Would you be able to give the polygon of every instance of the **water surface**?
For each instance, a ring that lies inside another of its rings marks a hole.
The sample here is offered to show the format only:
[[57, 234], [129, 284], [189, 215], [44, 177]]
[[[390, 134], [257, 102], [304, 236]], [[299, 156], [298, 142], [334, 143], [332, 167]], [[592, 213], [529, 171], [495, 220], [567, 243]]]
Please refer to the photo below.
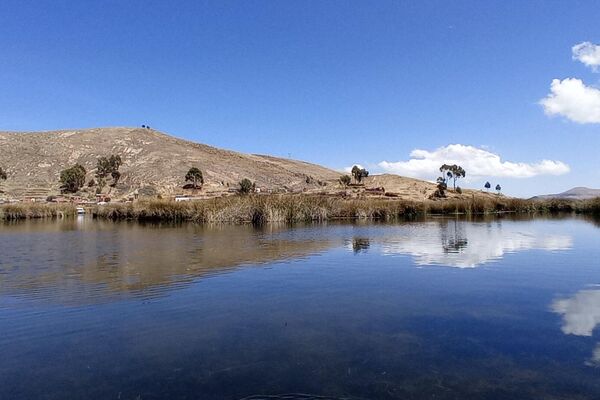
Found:
[[495, 219], [476, 221], [442, 218], [395, 224], [338, 224], [255, 228], [251, 226], [146, 225], [129, 223], [108, 223], [84, 218], [70, 221], [33, 221], [0, 225], [0, 399], [220, 399], [263, 398], [294, 393], [335, 398], [391, 399], [600, 399], [600, 307], [600, 230], [596, 221], [572, 218], [550, 219]]

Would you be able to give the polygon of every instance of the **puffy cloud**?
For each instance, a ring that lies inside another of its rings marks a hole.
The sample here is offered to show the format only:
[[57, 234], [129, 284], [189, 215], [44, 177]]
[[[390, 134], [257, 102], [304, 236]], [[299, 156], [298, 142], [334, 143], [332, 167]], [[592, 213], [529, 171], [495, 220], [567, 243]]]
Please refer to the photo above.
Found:
[[589, 67], [595, 72], [597, 72], [600, 65], [600, 45], [597, 45], [590, 42], [582, 42], [572, 47], [572, 55], [573, 59], [581, 62], [585, 65]]
[[552, 305], [552, 310], [563, 316], [563, 322], [562, 331], [566, 334], [571, 334], [579, 336], [592, 336], [592, 332], [600, 322], [600, 290], [581, 290], [573, 297], [554, 301]]
[[568, 165], [560, 161], [545, 160], [535, 163], [514, 162], [502, 161], [500, 156], [485, 149], [459, 144], [453, 144], [430, 151], [417, 149], [410, 152], [410, 159], [406, 161], [391, 162], [385, 161], [378, 164], [384, 171], [417, 178], [434, 178], [437, 171], [442, 164], [459, 164], [467, 171], [467, 176], [476, 177], [498, 177], [527, 178], [539, 175], [559, 175], [567, 173], [571, 170]]
[[551, 93], [539, 102], [543, 107], [546, 114], [550, 116], [561, 115], [572, 121], [583, 124], [590, 123], [600, 123], [600, 90], [596, 88], [587, 86], [579, 79], [573, 78], [569, 78], [562, 80], [554, 79], [551, 84]]

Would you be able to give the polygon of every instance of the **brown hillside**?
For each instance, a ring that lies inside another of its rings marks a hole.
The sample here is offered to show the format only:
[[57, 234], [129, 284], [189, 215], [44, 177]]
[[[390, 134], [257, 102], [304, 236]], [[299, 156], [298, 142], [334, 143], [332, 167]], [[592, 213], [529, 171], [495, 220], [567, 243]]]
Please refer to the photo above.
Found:
[[[365, 178], [363, 182], [366, 189], [384, 188], [386, 193], [396, 196], [404, 200], [416, 201], [417, 202], [429, 199], [437, 189], [437, 184], [422, 180], [390, 174], [382, 174], [380, 175], [373, 175]], [[463, 194], [459, 194], [450, 189], [446, 193], [448, 199], [469, 199], [475, 196], [478, 198], [496, 199], [499, 197], [493, 192], [483, 192], [479, 190], [463, 189]]]
[[[77, 163], [82, 164], [88, 172], [87, 181], [94, 177], [97, 158], [119, 153], [123, 161], [121, 168], [122, 178], [116, 188], [105, 187], [104, 193], [109, 192], [112, 198], [119, 198], [138, 190], [141, 196], [169, 195], [186, 193], [191, 194], [192, 190], [184, 190], [184, 176], [190, 167], [195, 166], [203, 171], [205, 186], [194, 195], [211, 197], [218, 196], [238, 188], [239, 181], [244, 178], [254, 181], [261, 191], [339, 194], [344, 192], [352, 197], [369, 196], [384, 197], [382, 192], [368, 190], [383, 187], [388, 195], [406, 200], [417, 201], [427, 200], [436, 189], [435, 183], [390, 174], [374, 175], [365, 179], [362, 185], [354, 185], [345, 189], [337, 183], [341, 173], [315, 164], [263, 155], [245, 154], [213, 147], [176, 138], [157, 131], [141, 128], [128, 128], [120, 127], [26, 133], [0, 132], [0, 166], [7, 171], [8, 179], [0, 182], [1, 197], [37, 197], [42, 198], [59, 193], [59, 179], [60, 171]], [[448, 198], [469, 198], [473, 196], [491, 197], [495, 195], [474, 191], [465, 190], [463, 196], [449, 191]], [[91, 198], [95, 192], [96, 188], [83, 188]]]
[[59, 171], [76, 163], [82, 164], [88, 170], [88, 180], [93, 177], [98, 157], [119, 154], [123, 160], [121, 181], [112, 193], [122, 195], [137, 189], [149, 194], [157, 192], [165, 194], [180, 193], [185, 182], [183, 178], [190, 167], [196, 166], [203, 171], [206, 184], [202, 192], [224, 192], [235, 187], [242, 178], [250, 178], [262, 189], [297, 191], [319, 187], [319, 182], [336, 181], [340, 174], [332, 170], [316, 165], [299, 161], [266, 156], [244, 154], [217, 148], [176, 138], [157, 131], [140, 128], [96, 128], [98, 129], [71, 130], [30, 133], [0, 132], [0, 165], [8, 172], [8, 180], [0, 183], [0, 188], [8, 195], [17, 197], [28, 196], [43, 196], [59, 192]]

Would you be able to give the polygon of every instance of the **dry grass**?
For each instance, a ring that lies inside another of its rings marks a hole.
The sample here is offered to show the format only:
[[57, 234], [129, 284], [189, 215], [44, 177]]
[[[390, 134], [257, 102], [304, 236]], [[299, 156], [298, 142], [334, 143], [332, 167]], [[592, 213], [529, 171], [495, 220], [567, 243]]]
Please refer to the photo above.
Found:
[[334, 219], [383, 219], [394, 218], [414, 212], [414, 206], [407, 203], [382, 199], [356, 200], [347, 200], [340, 198], [321, 196], [301, 196], [272, 195], [268, 196], [235, 196], [192, 202], [150, 201], [124, 205], [109, 205], [98, 207], [93, 211], [96, 217], [112, 219], [193, 221], [205, 223], [212, 222], [249, 223], [317, 221], [322, 221]]
[[[533, 201], [501, 197], [495, 198], [447, 199], [443, 200], [414, 202], [398, 199], [376, 198], [348, 199], [339, 197], [308, 195], [261, 195], [257, 196], [234, 196], [191, 202], [177, 202], [157, 200], [140, 202], [129, 204], [113, 204], [95, 207], [92, 214], [98, 218], [114, 220], [165, 221], [192, 221], [200, 223], [251, 223], [260, 224], [270, 222], [298, 222], [354, 219], [390, 220], [415, 216], [438, 214], [458, 214], [475, 215], [507, 212], [518, 213], [543, 213], [570, 212], [592, 214], [600, 214], [600, 198], [582, 201], [555, 200], [541, 201]], [[0, 220], [69, 217], [77, 215], [73, 205], [33, 204], [0, 205]]]
[[45, 204], [27, 203], [19, 203], [21, 204], [0, 205], [0, 220], [34, 219], [35, 218], [53, 218], [72, 217], [76, 215], [76, 208], [72, 205]]
[[469, 215], [507, 212], [526, 213], [568, 212], [597, 213], [600, 208], [600, 199], [585, 201], [532, 201], [500, 197], [496, 199], [480, 198], [414, 202], [395, 199], [372, 198], [360, 199], [346, 199], [337, 197], [302, 195], [272, 195], [268, 196], [237, 196], [192, 202], [151, 201], [132, 204], [112, 205], [98, 207], [93, 211], [96, 217], [110, 219], [192, 221], [203, 223], [221, 222], [234, 223], [251, 223], [320, 221], [342, 219], [366, 219], [387, 220], [418, 215], [439, 214], [465, 214]]

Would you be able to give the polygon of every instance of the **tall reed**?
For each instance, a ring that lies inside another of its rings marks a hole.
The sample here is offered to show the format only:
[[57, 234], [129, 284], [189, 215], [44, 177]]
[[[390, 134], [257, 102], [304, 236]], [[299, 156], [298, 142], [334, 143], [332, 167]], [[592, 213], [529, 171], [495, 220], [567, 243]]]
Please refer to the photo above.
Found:
[[130, 204], [119, 204], [100, 206], [94, 210], [95, 217], [111, 219], [192, 221], [204, 223], [213, 222], [248, 223], [320, 221], [339, 219], [369, 219], [386, 220], [417, 215], [440, 214], [465, 214], [470, 215], [509, 212], [524, 213], [571, 212], [590, 213], [598, 209], [599, 200], [589, 201], [533, 201], [500, 197], [496, 199], [474, 197], [469, 199], [450, 199], [438, 201], [430, 201], [414, 202], [396, 199], [375, 198], [347, 199], [339, 197], [308, 195], [251, 195], [249, 196], [233, 196], [193, 202], [146, 201]]
[[18, 204], [0, 205], [0, 220], [34, 219], [35, 218], [55, 218], [72, 217], [76, 215], [76, 209], [73, 205], [67, 204], [19, 203]]
[[[312, 195], [250, 195], [246, 196], [233, 196], [190, 202], [177, 202], [162, 200], [152, 200], [126, 204], [119, 203], [93, 207], [93, 215], [97, 218], [116, 220], [162, 221], [193, 221], [201, 223], [223, 222], [230, 223], [250, 223], [320, 221], [340, 219], [364, 219], [387, 220], [420, 215], [443, 214], [464, 214], [471, 215], [510, 212], [517, 213], [543, 213], [566, 212], [600, 214], [600, 198], [582, 201], [556, 200], [534, 201], [501, 197], [491, 199], [479, 197], [414, 202], [393, 198], [370, 198], [348, 199], [339, 197]], [[68, 217], [76, 215], [76, 208], [72, 205], [25, 203], [0, 206], [0, 220], [35, 218], [47, 218]]]

